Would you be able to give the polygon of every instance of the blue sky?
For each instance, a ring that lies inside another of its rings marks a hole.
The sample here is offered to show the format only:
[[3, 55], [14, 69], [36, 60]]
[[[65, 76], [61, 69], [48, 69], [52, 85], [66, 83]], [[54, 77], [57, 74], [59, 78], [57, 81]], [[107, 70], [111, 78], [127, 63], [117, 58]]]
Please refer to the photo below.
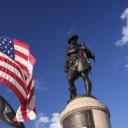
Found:
[[[67, 43], [68, 37], [72, 34], [79, 34], [79, 42], [85, 43], [94, 53], [96, 57], [96, 61], [94, 64], [91, 60], [92, 68], [93, 66], [92, 72], [89, 76], [92, 82], [93, 88], [92, 92], [95, 97], [104, 104], [108, 106], [110, 110], [111, 116], [110, 120], [113, 128], [127, 128], [128, 102], [127, 98], [128, 96], [128, 9], [128, 0], [56, 0], [24, 0], [20, 1], [16, 0], [1, 0], [0, 7], [0, 34], [13, 38], [16, 38], [28, 43], [30, 46], [32, 54], [34, 55], [37, 61], [34, 68], [35, 87], [36, 103], [37, 115], [37, 119], [33, 121], [29, 121], [25, 123], [26, 128], [61, 128], [58, 123], [59, 115], [65, 107], [69, 98], [67, 76], [64, 72], [64, 62], [66, 49], [68, 45]], [[0, 93], [11, 105], [14, 108], [15, 112], [20, 103], [15, 94], [11, 91], [5, 86], [1, 84], [0, 87]], [[78, 90], [78, 94], [84, 93], [85, 91], [82, 79], [76, 80], [76, 86]], [[5, 125], [1, 125], [0, 128], [9, 128]]]

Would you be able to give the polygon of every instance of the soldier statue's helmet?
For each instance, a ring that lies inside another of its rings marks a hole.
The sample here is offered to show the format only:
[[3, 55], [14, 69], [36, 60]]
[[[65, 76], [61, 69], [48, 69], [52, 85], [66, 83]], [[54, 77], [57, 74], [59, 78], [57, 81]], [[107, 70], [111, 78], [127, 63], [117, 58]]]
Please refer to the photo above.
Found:
[[69, 45], [73, 39], [74, 40], [77, 41], [78, 39], [78, 35], [71, 35], [73, 36], [69, 37], [68, 42]]

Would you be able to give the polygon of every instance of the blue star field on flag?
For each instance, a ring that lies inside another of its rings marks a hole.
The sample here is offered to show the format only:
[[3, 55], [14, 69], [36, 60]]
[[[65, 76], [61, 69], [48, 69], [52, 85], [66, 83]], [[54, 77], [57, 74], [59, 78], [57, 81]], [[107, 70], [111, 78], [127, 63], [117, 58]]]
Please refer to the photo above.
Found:
[[10, 58], [14, 60], [15, 56], [14, 52], [14, 48], [13, 41], [12, 40], [2, 36], [0, 36], [0, 52], [1, 52], [5, 54], [10, 57]]

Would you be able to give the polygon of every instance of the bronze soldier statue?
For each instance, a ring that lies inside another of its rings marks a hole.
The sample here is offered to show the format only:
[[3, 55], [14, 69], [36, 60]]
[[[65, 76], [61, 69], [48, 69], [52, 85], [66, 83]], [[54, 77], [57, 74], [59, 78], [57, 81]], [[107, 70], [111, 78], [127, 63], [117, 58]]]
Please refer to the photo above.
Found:
[[76, 89], [74, 83], [74, 82], [78, 77], [82, 77], [83, 78], [86, 90], [86, 94], [87, 96], [91, 96], [91, 91], [92, 85], [90, 80], [88, 76], [89, 71], [91, 70], [91, 66], [89, 60], [89, 58], [93, 59], [95, 62], [95, 57], [93, 53], [84, 45], [80, 44], [77, 43], [78, 37], [78, 35], [75, 35], [71, 36], [68, 40], [68, 44], [70, 45], [67, 49], [66, 55], [66, 59], [64, 69], [64, 71], [68, 73], [68, 79], [69, 85], [70, 97], [71, 99], [77, 96]]

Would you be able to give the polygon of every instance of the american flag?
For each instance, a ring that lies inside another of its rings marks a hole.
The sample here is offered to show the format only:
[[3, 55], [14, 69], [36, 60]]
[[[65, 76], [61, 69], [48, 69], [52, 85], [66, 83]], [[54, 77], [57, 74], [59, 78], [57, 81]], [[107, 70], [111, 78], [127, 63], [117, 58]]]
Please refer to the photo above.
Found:
[[23, 121], [35, 119], [36, 115], [35, 110], [35, 103], [34, 86], [33, 71], [33, 67], [35, 62], [35, 58], [32, 55], [29, 48], [29, 45], [23, 42], [16, 39], [13, 40], [9, 38], [2, 36], [0, 36], [0, 82], [1, 82], [7, 85], [16, 95], [19, 99], [21, 104], [16, 113], [16, 115], [14, 119], [14, 122], [23, 122]]

